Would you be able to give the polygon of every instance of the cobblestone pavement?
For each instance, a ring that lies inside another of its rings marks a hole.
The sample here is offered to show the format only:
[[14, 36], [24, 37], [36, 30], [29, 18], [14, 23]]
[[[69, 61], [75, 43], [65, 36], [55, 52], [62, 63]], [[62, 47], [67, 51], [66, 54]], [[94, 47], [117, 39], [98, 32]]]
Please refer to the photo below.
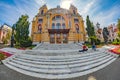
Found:
[[[66, 80], [120, 80], [120, 58], [119, 58], [111, 64], [104, 68], [96, 72], [83, 76], [75, 78], [67, 79], [63, 79]], [[22, 74], [10, 69], [3, 65], [0, 65], [0, 80], [48, 80], [46, 79], [42, 79], [29, 76]], [[92, 79], [87, 79], [90, 78]], [[93, 79], [94, 78], [96, 79]]]

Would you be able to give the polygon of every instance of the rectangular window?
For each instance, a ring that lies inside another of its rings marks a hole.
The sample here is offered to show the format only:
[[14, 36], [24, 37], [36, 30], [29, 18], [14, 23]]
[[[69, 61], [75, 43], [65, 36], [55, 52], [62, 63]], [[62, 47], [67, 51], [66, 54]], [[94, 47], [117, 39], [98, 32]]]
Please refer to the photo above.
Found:
[[43, 19], [38, 19], [38, 22], [41, 23], [43, 22]]
[[78, 19], [74, 19], [74, 22], [77, 23], [80, 21]]

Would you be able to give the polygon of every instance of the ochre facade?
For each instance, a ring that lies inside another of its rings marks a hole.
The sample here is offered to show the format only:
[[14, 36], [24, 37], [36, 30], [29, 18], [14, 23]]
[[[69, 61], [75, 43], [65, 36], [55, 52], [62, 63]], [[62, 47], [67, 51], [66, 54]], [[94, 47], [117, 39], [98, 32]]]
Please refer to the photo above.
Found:
[[57, 6], [57, 8], [53, 8], [48, 10], [47, 6], [45, 5], [43, 5], [39, 10], [39, 12], [34, 18], [32, 22], [32, 30], [31, 35], [33, 43], [38, 43], [43, 42], [61, 44], [74, 42], [78, 42], [85, 41], [86, 36], [85, 31], [84, 23], [83, 19], [79, 13], [77, 12], [77, 8], [72, 5], [70, 6], [69, 10], [61, 8], [59, 7], [61, 6]]

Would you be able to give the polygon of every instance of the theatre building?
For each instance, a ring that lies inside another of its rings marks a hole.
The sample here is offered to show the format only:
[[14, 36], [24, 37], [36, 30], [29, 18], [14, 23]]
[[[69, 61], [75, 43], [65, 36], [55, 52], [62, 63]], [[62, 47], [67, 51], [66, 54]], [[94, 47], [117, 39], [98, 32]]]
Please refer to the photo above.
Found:
[[56, 7], [58, 8], [53, 8], [48, 10], [47, 6], [45, 5], [43, 5], [39, 10], [38, 14], [33, 18], [32, 25], [31, 35], [33, 43], [41, 43], [39, 42], [47, 43], [58, 44], [71, 43], [85, 41], [86, 37], [85, 29], [84, 24], [83, 18], [82, 17], [78, 12], [76, 7], [72, 5], [70, 7], [67, 11], [67, 9], [64, 9], [59, 6]]

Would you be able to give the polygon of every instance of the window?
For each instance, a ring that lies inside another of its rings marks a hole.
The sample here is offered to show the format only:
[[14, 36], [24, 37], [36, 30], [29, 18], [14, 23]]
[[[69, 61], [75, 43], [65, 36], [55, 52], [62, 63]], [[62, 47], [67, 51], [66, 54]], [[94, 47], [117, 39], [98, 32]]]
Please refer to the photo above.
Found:
[[56, 24], [52, 23], [52, 29], [55, 29], [55, 25]]
[[[57, 15], [58, 16], [54, 16], [52, 19], [52, 29], [62, 29], [61, 28], [65, 29], [65, 23], [64, 25], [65, 21], [65, 20], [63, 16]], [[54, 24], [54, 25], [53, 26], [53, 24]], [[53, 27], [54, 27], [55, 28], [53, 28]]]
[[56, 16], [56, 20], [61, 20], [61, 16]]
[[78, 19], [74, 19], [74, 22], [77, 23], [80, 21]]
[[73, 10], [73, 14], [76, 14], [75, 10]]
[[41, 34], [42, 26], [40, 23], [38, 26], [38, 32], [40, 32]]
[[79, 32], [79, 25], [77, 24], [75, 25], [76, 31], [78, 34]]
[[41, 23], [43, 22], [43, 19], [38, 19], [38, 22]]
[[69, 29], [71, 26], [71, 21], [69, 21]]
[[62, 24], [62, 29], [65, 29], [65, 23]]
[[58, 23], [56, 25], [56, 29], [60, 29], [61, 25], [62, 24]]
[[42, 10], [41, 13], [42, 16], [44, 14], [44, 10]]
[[65, 21], [64, 17], [62, 17], [62, 21]]

